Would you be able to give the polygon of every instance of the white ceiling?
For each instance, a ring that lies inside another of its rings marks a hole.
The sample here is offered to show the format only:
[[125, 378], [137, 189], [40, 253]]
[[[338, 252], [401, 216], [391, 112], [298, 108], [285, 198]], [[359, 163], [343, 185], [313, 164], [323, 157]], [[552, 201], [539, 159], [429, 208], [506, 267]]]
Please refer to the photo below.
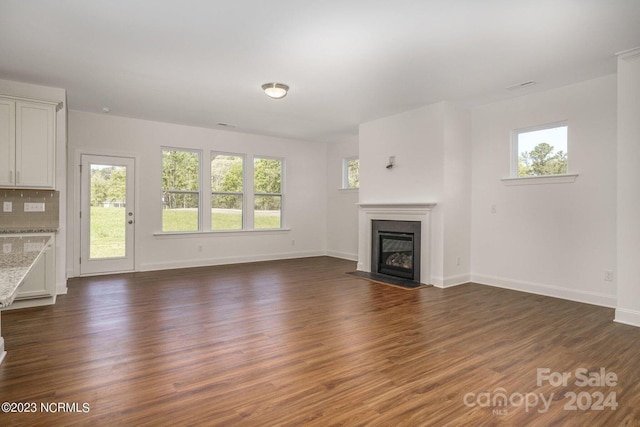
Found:
[[[615, 53], [640, 46], [640, 0], [320, 0], [235, 0], [0, 0], [0, 78], [66, 88], [69, 109], [100, 113], [106, 105], [116, 115], [215, 128], [221, 123], [234, 124], [239, 131], [324, 141], [346, 134], [355, 134], [360, 123], [443, 100], [473, 105], [615, 73]], [[281, 100], [271, 100], [260, 91], [261, 84], [276, 81], [292, 86], [289, 95]], [[538, 84], [530, 88], [507, 92], [505, 87], [533, 79]]]

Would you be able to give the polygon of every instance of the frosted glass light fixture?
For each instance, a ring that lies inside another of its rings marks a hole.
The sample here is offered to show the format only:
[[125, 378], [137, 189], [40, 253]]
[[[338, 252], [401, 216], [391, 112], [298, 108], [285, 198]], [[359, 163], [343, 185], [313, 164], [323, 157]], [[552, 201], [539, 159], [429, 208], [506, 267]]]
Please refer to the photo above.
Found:
[[266, 95], [274, 99], [280, 99], [286, 96], [287, 93], [290, 87], [285, 84], [279, 83], [267, 83], [262, 85], [262, 88]]

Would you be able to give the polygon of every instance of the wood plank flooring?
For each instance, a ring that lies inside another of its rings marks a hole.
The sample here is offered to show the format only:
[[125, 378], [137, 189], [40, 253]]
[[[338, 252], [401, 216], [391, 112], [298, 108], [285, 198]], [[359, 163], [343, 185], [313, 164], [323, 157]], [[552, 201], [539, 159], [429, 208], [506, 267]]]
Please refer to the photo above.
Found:
[[[2, 326], [8, 354], [0, 369], [0, 402], [36, 404], [34, 413], [0, 413], [0, 425], [7, 426], [164, 426], [491, 426], [593, 426], [640, 425], [640, 329], [614, 323], [611, 309], [472, 284], [447, 289], [427, 288], [406, 291], [344, 274], [355, 269], [355, 263], [328, 257], [96, 277], [70, 280], [68, 295], [60, 296], [55, 306], [2, 312]], [[617, 376], [616, 386], [576, 385], [576, 370], [583, 368], [588, 372], [600, 372], [600, 367]], [[572, 373], [566, 385], [537, 382], [537, 368], [548, 368], [550, 373]], [[594, 408], [601, 392], [604, 398], [615, 392], [617, 407]], [[506, 405], [500, 406], [502, 393], [507, 397]], [[577, 395], [572, 411], [571, 392]]]

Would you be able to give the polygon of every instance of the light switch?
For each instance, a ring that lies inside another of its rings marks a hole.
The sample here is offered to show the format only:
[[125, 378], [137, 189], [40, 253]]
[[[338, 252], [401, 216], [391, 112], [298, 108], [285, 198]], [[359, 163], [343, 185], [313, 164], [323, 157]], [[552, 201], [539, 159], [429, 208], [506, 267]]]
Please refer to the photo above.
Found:
[[12, 202], [10, 201], [4, 201], [3, 204], [3, 212], [12, 212]]

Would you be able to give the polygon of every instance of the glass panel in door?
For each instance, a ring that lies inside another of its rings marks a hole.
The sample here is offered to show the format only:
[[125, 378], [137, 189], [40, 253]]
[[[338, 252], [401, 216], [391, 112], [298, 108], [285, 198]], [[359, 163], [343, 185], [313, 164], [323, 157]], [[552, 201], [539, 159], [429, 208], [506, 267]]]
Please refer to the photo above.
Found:
[[80, 273], [84, 275], [128, 271], [134, 270], [134, 232], [135, 228], [134, 213], [134, 168], [135, 162], [133, 158], [90, 155], [82, 155], [81, 199], [81, 242]]

